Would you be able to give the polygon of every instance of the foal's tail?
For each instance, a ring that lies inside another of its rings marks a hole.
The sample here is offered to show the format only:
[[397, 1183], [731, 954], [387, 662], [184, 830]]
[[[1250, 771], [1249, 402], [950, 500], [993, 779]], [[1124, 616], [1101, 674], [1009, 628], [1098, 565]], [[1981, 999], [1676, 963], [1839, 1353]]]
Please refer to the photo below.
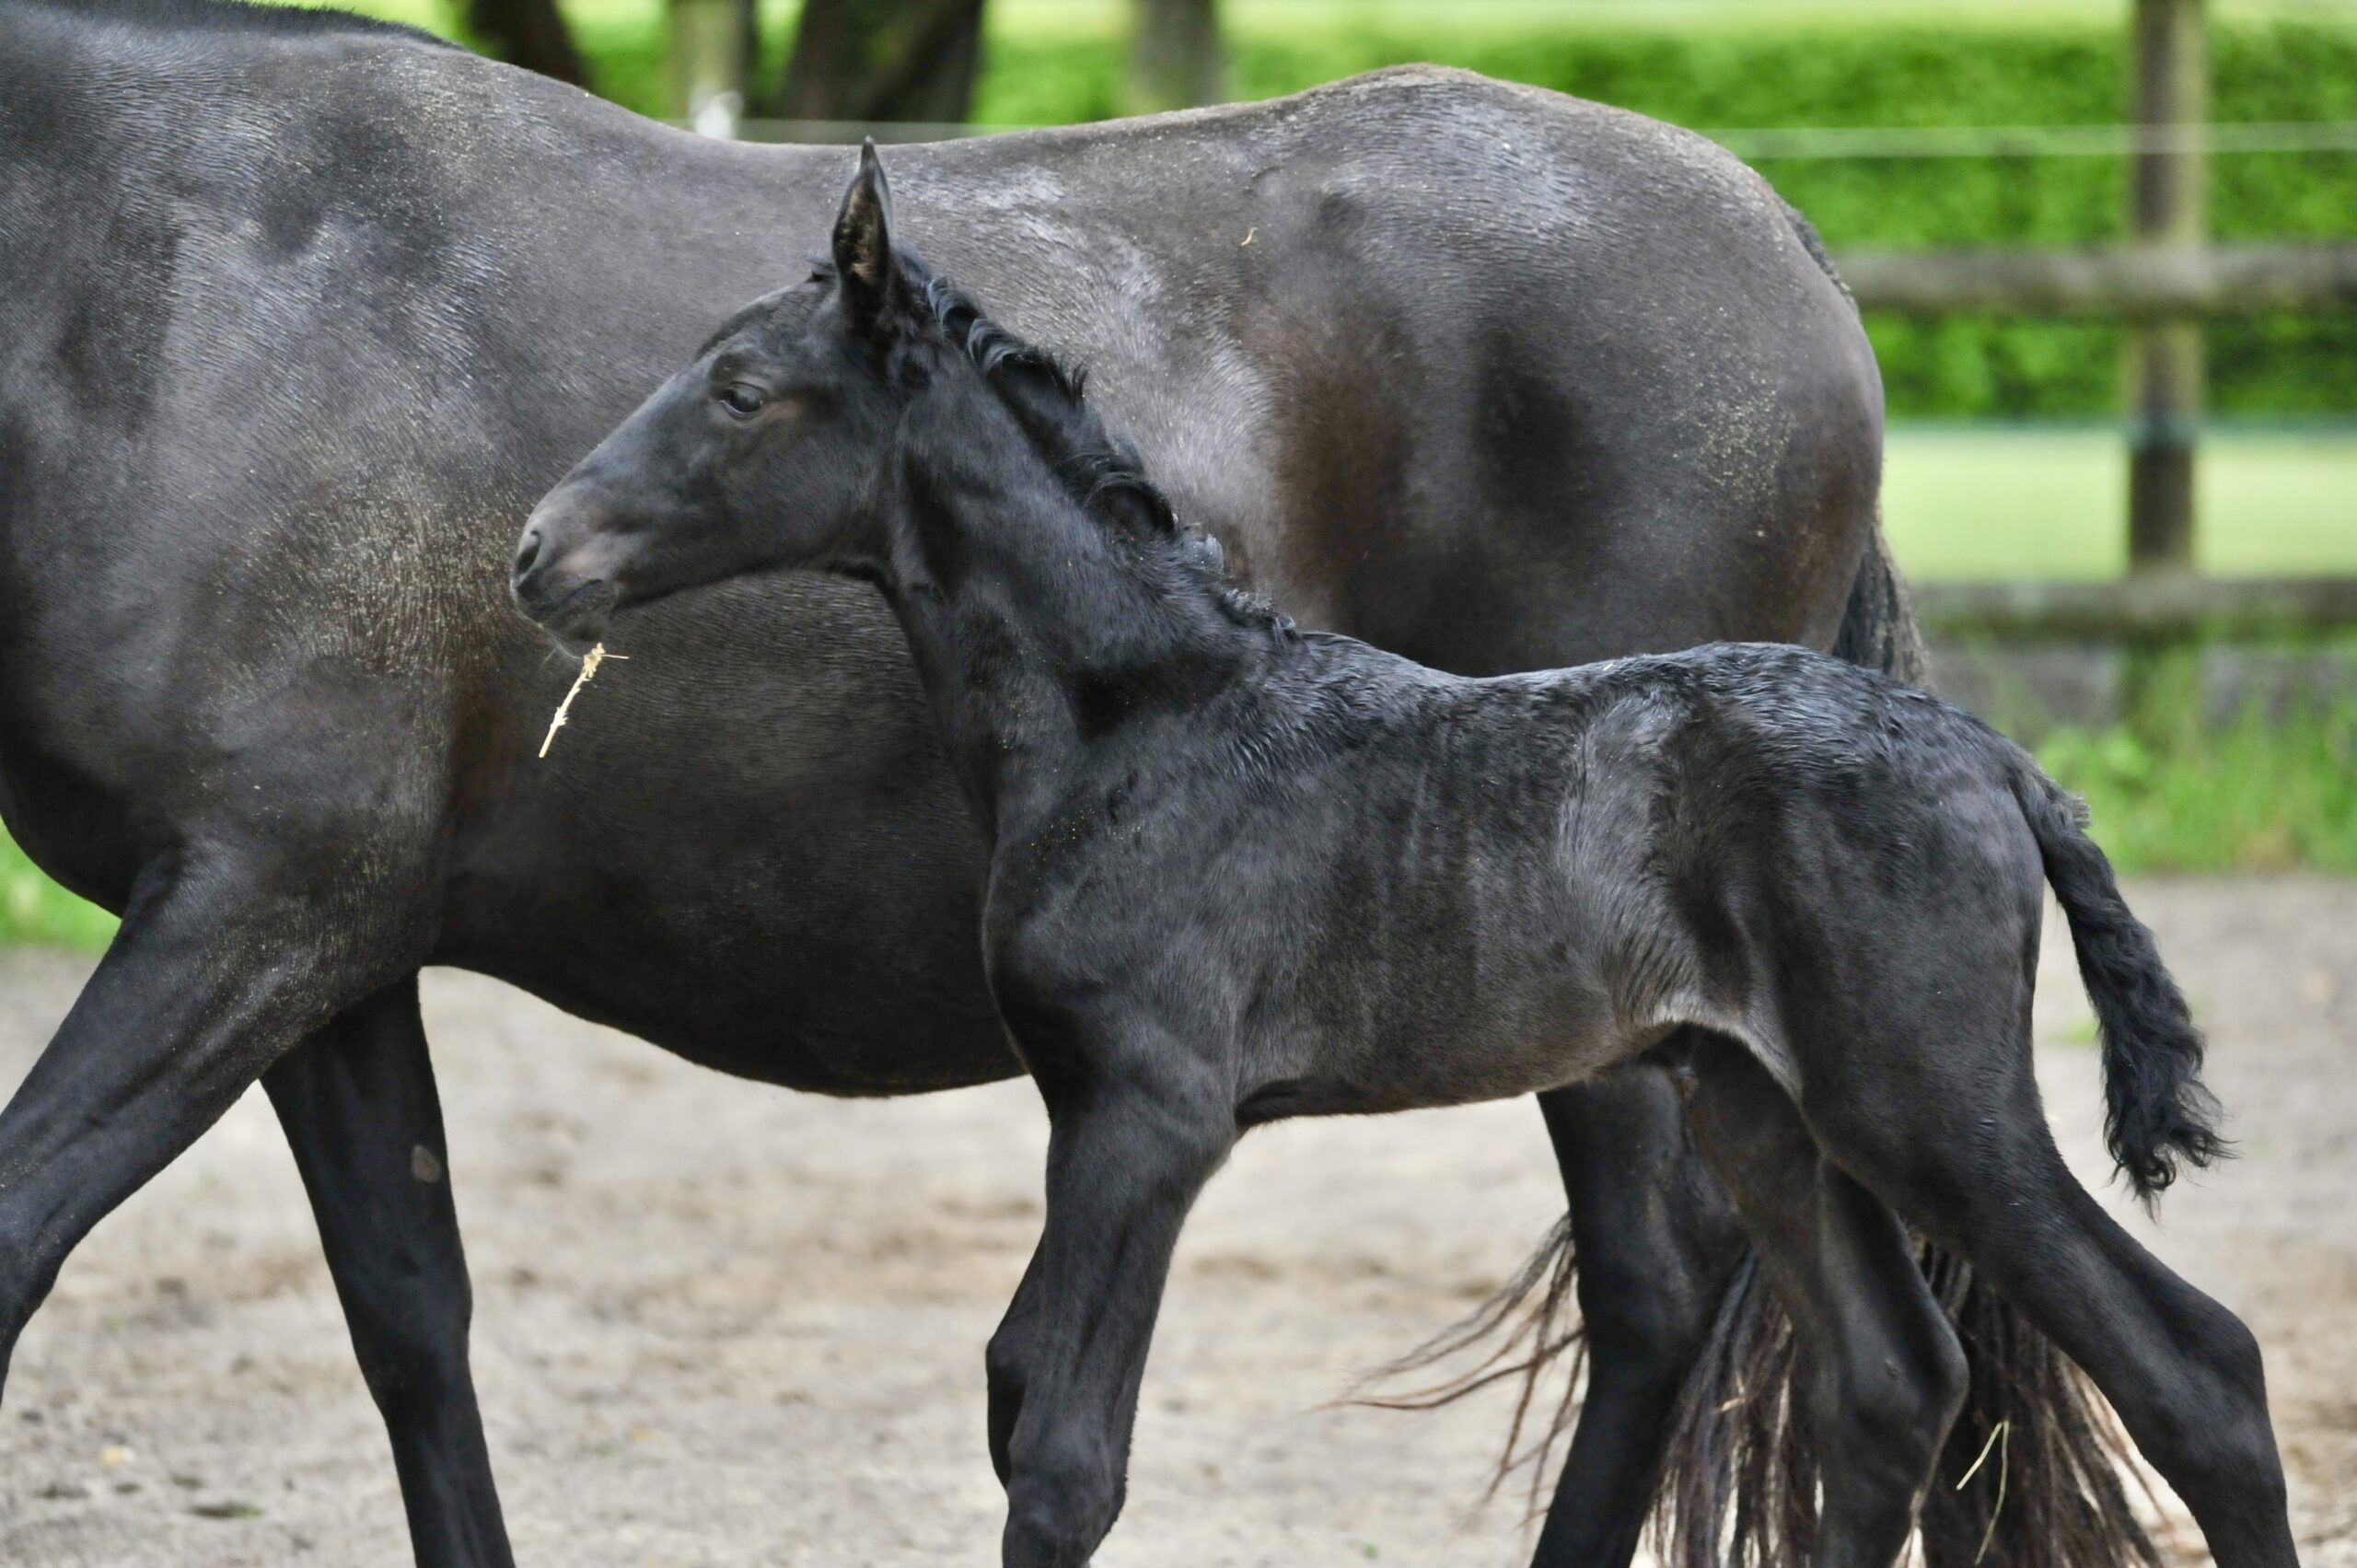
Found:
[[2228, 1152], [2216, 1126], [2218, 1104], [2198, 1078], [2205, 1047], [2179, 988], [2162, 962], [2150, 930], [2126, 907], [2107, 856], [2085, 832], [2085, 808], [2018, 753], [2014, 760], [2013, 789], [2039, 847], [2046, 875], [2068, 920], [2083, 980], [2099, 1023], [2107, 1091], [2106, 1140], [2118, 1165], [2148, 1207], [2177, 1176], [2181, 1160], [2203, 1167]]
[[[1932, 1568], [2159, 1568], [2161, 1558], [2139, 1520], [2126, 1477], [2129, 1450], [2099, 1398], [2062, 1353], [1955, 1254], [1926, 1241], [1921, 1254], [1926, 1281], [1955, 1323], [1971, 1365], [1971, 1384], [1920, 1516], [1924, 1562]], [[1803, 1568], [1816, 1555], [1819, 1465], [1800, 1411], [1797, 1342], [1782, 1307], [1748, 1256], [1739, 1265], [1677, 1402], [1655, 1496], [1654, 1533], [1661, 1560], [1676, 1568]], [[2203, 1166], [2227, 1152], [2212, 1123], [2217, 1109], [2198, 1080], [2202, 1041], [2148, 931], [2124, 905], [2108, 861], [2085, 833], [2083, 809], [2018, 751], [2010, 758], [2014, 793], [2066, 916], [2103, 1036], [2111, 1151], [2147, 1202], [2173, 1180], [2182, 1161]], [[1578, 1411], [1578, 1371], [1585, 1346], [1575, 1309], [1573, 1232], [1566, 1220], [1506, 1289], [1387, 1372], [1409, 1373], [1470, 1352], [1471, 1368], [1459, 1376], [1383, 1402], [1425, 1409], [1503, 1380], [1519, 1385], [1514, 1426], [1491, 1488], [1528, 1464], [1534, 1513], [1545, 1500], [1550, 1454], [1568, 1436]], [[1562, 1380], [1552, 1410], [1538, 1386], [1552, 1375]]]

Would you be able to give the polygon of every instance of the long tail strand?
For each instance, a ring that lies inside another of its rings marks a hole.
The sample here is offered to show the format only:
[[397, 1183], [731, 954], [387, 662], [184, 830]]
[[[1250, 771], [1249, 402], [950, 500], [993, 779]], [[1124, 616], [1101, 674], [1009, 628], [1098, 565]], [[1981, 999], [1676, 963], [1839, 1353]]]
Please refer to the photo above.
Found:
[[[1927, 1282], [1971, 1349], [1972, 1379], [1966, 1404], [1945, 1446], [1921, 1518], [1925, 1562], [1932, 1568], [2160, 1568], [2160, 1559], [2131, 1503], [2128, 1447], [2114, 1418], [2078, 1369], [2021, 1319], [1953, 1253], [1927, 1244], [1919, 1254]], [[1655, 1527], [1666, 1563], [1680, 1568], [1804, 1568], [1816, 1555], [1818, 1470], [1796, 1400], [1797, 1345], [1788, 1320], [1754, 1268], [1747, 1267], [1730, 1295], [1681, 1405]]]
[[[1516, 1275], [1472, 1311], [1398, 1359], [1366, 1374], [1345, 1397], [1346, 1402], [1383, 1409], [1422, 1411], [1446, 1406], [1502, 1382], [1518, 1381], [1516, 1402], [1505, 1442], [1476, 1507], [1490, 1504], [1517, 1471], [1527, 1471], [1527, 1516], [1536, 1519], [1546, 1512], [1556, 1451], [1567, 1442], [1578, 1414], [1586, 1345], [1576, 1300], [1576, 1258], [1569, 1214], [1561, 1219]], [[1389, 1386], [1423, 1376], [1480, 1349], [1482, 1353], [1469, 1367], [1422, 1386], [1387, 1392]], [[1561, 1392], [1550, 1401], [1546, 1385], [1560, 1377]]]
[[[2108, 1409], [2077, 1368], [2043, 1337], [2031, 1331], [1956, 1255], [1927, 1247], [1922, 1260], [1931, 1287], [1973, 1345], [1971, 1385], [1921, 1517], [1930, 1568], [1970, 1568], [1971, 1564], [2160, 1568], [2159, 1553], [2137, 1517], [2126, 1477], [2136, 1476], [2125, 1436]], [[1967, 1479], [1975, 1457], [1986, 1450], [1990, 1457]], [[2003, 1425], [2003, 1446], [1989, 1450]]]
[[[1920, 1249], [1923, 1272], [1968, 1348], [1973, 1381], [1921, 1515], [1927, 1568], [2160, 1568], [2160, 1558], [2132, 1504], [2129, 1448], [2111, 1413], [2077, 1369], [1950, 1252], [1928, 1243]], [[1819, 1467], [1797, 1399], [1797, 1345], [1789, 1319], [1749, 1256], [1735, 1272], [1674, 1414], [1651, 1535], [1667, 1568], [1805, 1568], [1817, 1553]], [[1576, 1423], [1585, 1346], [1576, 1312], [1576, 1260], [1566, 1219], [1507, 1285], [1456, 1323], [1359, 1383], [1348, 1401], [1394, 1410], [1432, 1410], [1505, 1381], [1519, 1381], [1511, 1427], [1480, 1502], [1490, 1503], [1519, 1471], [1527, 1474], [1530, 1516], [1544, 1514], [1557, 1455]], [[1397, 1393], [1389, 1388], [1469, 1356], [1468, 1369]]]
[[1653, 1529], [1659, 1556], [1671, 1568], [1802, 1568], [1815, 1557], [1817, 1520], [1815, 1454], [1805, 1425], [1794, 1407], [1795, 1342], [1791, 1325], [1749, 1255], [1732, 1282], [1677, 1409]]

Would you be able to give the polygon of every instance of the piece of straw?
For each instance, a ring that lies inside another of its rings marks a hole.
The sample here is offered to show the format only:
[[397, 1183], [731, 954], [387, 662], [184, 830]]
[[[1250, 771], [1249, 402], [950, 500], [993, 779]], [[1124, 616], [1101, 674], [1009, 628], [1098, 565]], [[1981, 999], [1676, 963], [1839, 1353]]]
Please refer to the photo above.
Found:
[[553, 715], [538, 754], [541, 760], [547, 757], [558, 730], [567, 723], [570, 709], [575, 700], [589, 682], [605, 658], [611, 656], [620, 661], [627, 661], [627, 656], [609, 656], [601, 641], [593, 646], [583, 658], [578, 675]]
[[1976, 1568], [1986, 1556], [1993, 1539], [1993, 1533], [2004, 1504], [2008, 1474], [2010, 1417], [1997, 1423], [1979, 1456], [1956, 1484], [1956, 1490], [1960, 1491], [1972, 1480], [1988, 1459], [1992, 1449], [1998, 1453], [1997, 1495], [1983, 1539], [1973, 1561]]

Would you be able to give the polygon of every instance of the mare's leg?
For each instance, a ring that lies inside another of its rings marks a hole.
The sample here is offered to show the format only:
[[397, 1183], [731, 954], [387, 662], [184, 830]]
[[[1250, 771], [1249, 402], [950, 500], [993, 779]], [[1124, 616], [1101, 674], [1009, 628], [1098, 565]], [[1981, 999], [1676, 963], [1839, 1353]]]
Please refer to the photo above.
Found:
[[1887, 1206], [1826, 1158], [1785, 1092], [1754, 1059], [1732, 1041], [1712, 1039], [1698, 1042], [1687, 1059], [1691, 1088], [1688, 1108], [1705, 1154], [1724, 1181], [1765, 1271], [1793, 1321], [1799, 1346], [1798, 1390], [1817, 1455], [1822, 1497], [1815, 1562], [1824, 1568], [1887, 1568], [1905, 1549], [1945, 1436], [1966, 1393], [1968, 1368], [1955, 1331], [1928, 1288], [1902, 1225]]
[[171, 865], [144, 874], [115, 939], [42, 1055], [0, 1114], [0, 1367], [70, 1251], [88, 1230], [210, 1126], [268, 1066], [308, 1031], [416, 961], [386, 960], [312, 901], [277, 888], [256, 858], [192, 849]]
[[1853, 1042], [1838, 1073], [1813, 1083], [1805, 1105], [1811, 1124], [1833, 1156], [1922, 1229], [1958, 1247], [1986, 1278], [2085, 1370], [2114, 1407], [2138, 1447], [2192, 1511], [2219, 1568], [2296, 1568], [2281, 1464], [2267, 1409], [2261, 1357], [2255, 1338], [2235, 1316], [2163, 1265], [2105, 1213], [2066, 1167], [2050, 1136], [2031, 1074], [2026, 1020], [2007, 1024], [1992, 1049], [1947, 1051], [1928, 1074], [1913, 1063], [1909, 1083], [1866, 1080], [1874, 1066], [1920, 1055], [1888, 1040]]
[[1035, 1250], [1005, 1314], [985, 1350], [985, 1366], [988, 1400], [988, 1443], [993, 1468], [1004, 1487], [1011, 1474], [1010, 1444], [1023, 1404], [1038, 1314], [1040, 1253]]
[[1587, 1379], [1574, 1434], [1537, 1548], [1533, 1568], [1624, 1568], [1634, 1553], [1656, 1491], [1678, 1399], [1747, 1243], [1726, 1195], [1695, 1155], [1680, 1099], [1666, 1070], [1642, 1063], [1596, 1081], [1539, 1096], [1569, 1202], [1576, 1242], [1578, 1298], [1587, 1343]]
[[273, 1065], [262, 1077], [307, 1187], [363, 1375], [383, 1417], [399, 1474], [415, 1558], [422, 1564], [469, 1568], [512, 1563], [469, 1365], [470, 1287], [451, 1192], [442, 1121], [412, 974], [344, 1011]]
[[1006, 1443], [1008, 1512], [1002, 1550], [1005, 1568], [1083, 1568], [1122, 1505], [1129, 1444], [1148, 1345], [1181, 1225], [1202, 1186], [1231, 1149], [1237, 1133], [1231, 1084], [1163, 1033], [1146, 1027], [1093, 1031], [1066, 1060], [1084, 1063], [1079, 1074], [1040, 1075], [1051, 1119], [1045, 1225], [1033, 1264], [1020, 1407]]

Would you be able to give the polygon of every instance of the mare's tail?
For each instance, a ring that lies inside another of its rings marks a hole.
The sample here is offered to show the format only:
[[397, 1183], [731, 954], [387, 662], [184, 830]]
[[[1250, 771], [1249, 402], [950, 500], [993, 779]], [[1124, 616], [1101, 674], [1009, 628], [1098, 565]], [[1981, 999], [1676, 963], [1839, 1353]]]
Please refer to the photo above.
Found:
[[1862, 558], [1831, 652], [1845, 661], [1890, 675], [1910, 684], [1923, 685], [1928, 657], [1910, 596], [1893, 558], [1877, 515], [1876, 525]]
[[2198, 1078], [2205, 1047], [2180, 990], [2163, 964], [2150, 930], [2132, 914], [2120, 896], [2109, 861], [2084, 830], [2084, 808], [2022, 757], [2014, 764], [2014, 791], [2039, 847], [2046, 875], [2067, 918], [2083, 979], [2099, 1025], [2107, 1093], [2106, 1141], [2120, 1170], [2148, 1207], [2177, 1177], [2180, 1161], [2205, 1167], [2226, 1151], [2215, 1126], [2219, 1107]]

